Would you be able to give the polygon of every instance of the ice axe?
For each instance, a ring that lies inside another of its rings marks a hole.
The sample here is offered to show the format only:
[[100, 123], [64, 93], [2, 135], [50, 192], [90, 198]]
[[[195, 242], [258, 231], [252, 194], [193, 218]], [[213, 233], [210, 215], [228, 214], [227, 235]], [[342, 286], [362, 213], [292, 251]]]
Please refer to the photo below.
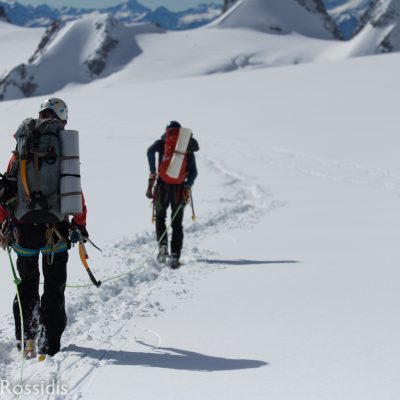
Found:
[[73, 228], [72, 231], [72, 235], [76, 235], [79, 245], [79, 253], [81, 261], [87, 272], [89, 276], [92, 283], [98, 288], [101, 286], [101, 281], [96, 280], [88, 264], [87, 260], [89, 257], [85, 246], [84, 241], [87, 240], [95, 247], [101, 251], [101, 249], [99, 248], [86, 238], [84, 238], [82, 234], [78, 228]]

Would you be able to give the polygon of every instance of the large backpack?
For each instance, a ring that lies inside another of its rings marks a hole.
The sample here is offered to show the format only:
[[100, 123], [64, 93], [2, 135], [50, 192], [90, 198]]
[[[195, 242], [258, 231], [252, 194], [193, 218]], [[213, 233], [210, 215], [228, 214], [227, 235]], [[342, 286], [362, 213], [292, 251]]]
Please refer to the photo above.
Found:
[[18, 188], [16, 205], [14, 211], [15, 218], [20, 222], [53, 224], [63, 220], [66, 215], [61, 212], [60, 199], [60, 165], [61, 153], [60, 132], [63, 128], [59, 120], [55, 119], [47, 119], [41, 120], [25, 119], [16, 132], [18, 167], [17, 184]]
[[168, 128], [165, 134], [163, 158], [162, 159], [159, 166], [159, 177], [165, 182], [169, 184], [179, 184], [183, 183], [187, 175], [187, 149], [190, 138], [192, 134], [190, 130], [186, 128]]

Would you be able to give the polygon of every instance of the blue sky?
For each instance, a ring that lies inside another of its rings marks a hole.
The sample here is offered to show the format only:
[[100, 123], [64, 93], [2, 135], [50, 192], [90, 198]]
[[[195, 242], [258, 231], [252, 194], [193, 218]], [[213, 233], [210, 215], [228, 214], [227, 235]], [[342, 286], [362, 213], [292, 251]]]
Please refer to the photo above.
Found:
[[[69, 6], [91, 8], [96, 8], [105, 7], [121, 3], [125, 0], [53, 0], [49, 1], [41, 0], [16, 0], [23, 4], [29, 4], [33, 5], [42, 4], [47, 4], [54, 7], [60, 7], [64, 5]], [[139, 3], [150, 8], [155, 8], [159, 6], [164, 6], [173, 11], [183, 10], [202, 3], [208, 3], [213, 2], [222, 4], [224, 0], [138, 0]]]

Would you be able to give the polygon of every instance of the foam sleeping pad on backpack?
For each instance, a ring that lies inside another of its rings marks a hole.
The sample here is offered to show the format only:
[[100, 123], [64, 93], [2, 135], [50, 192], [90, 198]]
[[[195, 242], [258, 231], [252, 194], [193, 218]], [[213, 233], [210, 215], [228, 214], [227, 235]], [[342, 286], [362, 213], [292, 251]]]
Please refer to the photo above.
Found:
[[78, 214], [82, 212], [82, 204], [81, 185], [80, 170], [79, 147], [79, 132], [75, 130], [64, 130], [60, 132], [61, 152], [62, 154], [60, 166], [60, 185], [61, 205], [61, 209], [64, 214]]
[[63, 213], [71, 215], [74, 214], [78, 214], [82, 212], [82, 204], [81, 183], [79, 178], [72, 176], [62, 176], [60, 182], [61, 204], [61, 209]]
[[75, 130], [62, 130], [60, 133], [60, 137], [62, 148], [62, 155], [65, 156], [69, 157], [74, 156], [78, 156], [79, 158], [79, 132]]
[[182, 166], [186, 153], [190, 139], [192, 135], [192, 131], [188, 128], [181, 127], [179, 133], [179, 134], [174, 153], [168, 168], [166, 172], [169, 177], [176, 179], [180, 174]]
[[60, 171], [61, 175], [67, 174], [72, 175], [80, 175], [80, 163], [75, 161], [76, 160], [62, 160], [60, 164]]

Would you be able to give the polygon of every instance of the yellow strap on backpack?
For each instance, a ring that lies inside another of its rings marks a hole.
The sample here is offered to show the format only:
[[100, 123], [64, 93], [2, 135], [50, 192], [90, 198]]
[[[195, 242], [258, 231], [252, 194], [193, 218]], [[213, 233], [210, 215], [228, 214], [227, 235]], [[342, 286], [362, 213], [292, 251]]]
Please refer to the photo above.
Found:
[[21, 176], [21, 180], [24, 190], [26, 196], [29, 201], [31, 198], [30, 190], [28, 184], [27, 180], [26, 167], [27, 160], [21, 160], [21, 166], [20, 170]]

